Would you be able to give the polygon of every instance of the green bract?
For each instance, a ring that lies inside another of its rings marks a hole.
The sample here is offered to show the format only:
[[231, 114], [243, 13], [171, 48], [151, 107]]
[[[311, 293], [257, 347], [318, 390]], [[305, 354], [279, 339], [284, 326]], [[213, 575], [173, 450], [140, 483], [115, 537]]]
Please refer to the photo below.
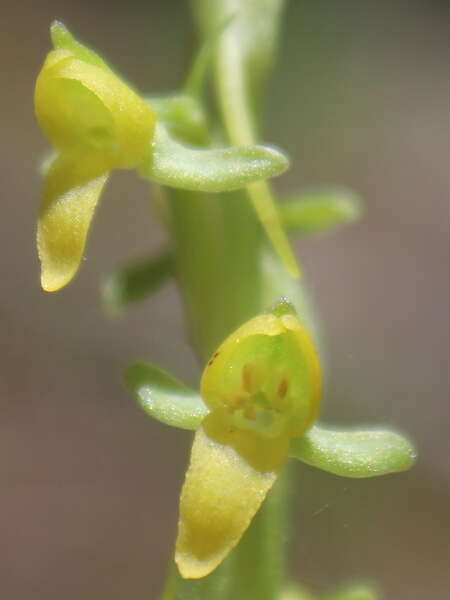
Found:
[[361, 202], [355, 193], [344, 190], [320, 188], [305, 189], [297, 194], [291, 194], [280, 205], [280, 215], [283, 223], [287, 230], [296, 233], [304, 234], [320, 233], [344, 224], [352, 222], [358, 219], [361, 213]]
[[173, 252], [166, 250], [157, 255], [143, 258], [113, 272], [104, 282], [101, 289], [103, 304], [106, 311], [109, 315], [114, 315], [118, 313], [129, 304], [144, 298], [170, 278], [173, 273], [174, 267]]

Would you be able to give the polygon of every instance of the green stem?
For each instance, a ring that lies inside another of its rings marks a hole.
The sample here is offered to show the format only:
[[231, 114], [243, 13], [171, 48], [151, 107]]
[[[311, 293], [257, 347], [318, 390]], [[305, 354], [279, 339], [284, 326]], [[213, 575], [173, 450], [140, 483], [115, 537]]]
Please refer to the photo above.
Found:
[[171, 216], [171, 230], [175, 252], [175, 267], [178, 281], [185, 303], [190, 331], [190, 337], [203, 365], [218, 345], [231, 331], [260, 310], [260, 298], [261, 276], [259, 263], [261, 240], [258, 224], [251, 208], [245, 200], [242, 192], [214, 195], [167, 190], [169, 211]]
[[[219, 197], [170, 190], [168, 195], [175, 249], [175, 258], [179, 284], [184, 297], [191, 329], [191, 336], [202, 360], [206, 360], [214, 349], [230, 332], [247, 319], [275, 302], [280, 296], [287, 295], [295, 304], [300, 314], [308, 314], [300, 288], [289, 276], [277, 259], [263, 244], [257, 220], [243, 193], [224, 194]], [[203, 580], [189, 581], [178, 578], [177, 594], [165, 597], [169, 600], [245, 600], [250, 597], [259, 600], [278, 600], [282, 588], [283, 570], [284, 523], [286, 518], [286, 494], [289, 476], [287, 471], [271, 492], [249, 529], [234, 552], [217, 570]]]
[[262, 508], [255, 517], [250, 527], [245, 534], [233, 554], [234, 576], [231, 598], [244, 600], [250, 598], [254, 598], [258, 600], [279, 600], [281, 591], [285, 583], [285, 557], [287, 514], [287, 507], [290, 483], [289, 465], [286, 465], [276, 484], [268, 496]]
[[[279, 255], [289, 262], [293, 273], [295, 261], [283, 237], [269, 185], [263, 181], [251, 186], [245, 191], [211, 196], [171, 190], [167, 192], [178, 281], [186, 306], [192, 341], [203, 363], [232, 330], [286, 294], [304, 318], [309, 315], [302, 292], [264, 240], [261, 229], [262, 223]], [[195, 0], [197, 16], [206, 37], [228, 18], [233, 19], [218, 41], [214, 64], [216, 89], [223, 120], [218, 126], [235, 146], [249, 144], [256, 140], [255, 104], [260, 92], [259, 88], [271, 59], [282, 0]], [[218, 569], [202, 580], [183, 580], [178, 576], [177, 592], [169, 582], [164, 600], [279, 600], [284, 582], [284, 548], [289, 473], [286, 469], [237, 547]], [[252, 91], [245, 62], [253, 59], [252, 73], [257, 71]], [[255, 62], [250, 43], [258, 50], [261, 60]], [[254, 25], [260, 34], [259, 38], [253, 34]], [[244, 45], [249, 53], [245, 56]]]

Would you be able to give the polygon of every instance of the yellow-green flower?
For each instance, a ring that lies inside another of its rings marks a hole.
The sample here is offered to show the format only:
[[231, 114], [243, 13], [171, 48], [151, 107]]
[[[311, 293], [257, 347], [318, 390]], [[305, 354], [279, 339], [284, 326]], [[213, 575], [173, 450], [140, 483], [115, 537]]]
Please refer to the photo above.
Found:
[[216, 351], [204, 370], [201, 382], [201, 396], [210, 411], [195, 436], [189, 467], [181, 495], [179, 528], [175, 558], [182, 576], [189, 578], [203, 577], [213, 570], [238, 542], [273, 484], [288, 453], [291, 437], [301, 435], [317, 418], [320, 397], [321, 377], [318, 357], [310, 336], [294, 314], [265, 314], [254, 318], [235, 331]]
[[58, 290], [72, 279], [80, 264], [88, 231], [97, 203], [110, 171], [115, 168], [136, 168], [150, 150], [150, 143], [154, 134], [155, 114], [148, 104], [117, 76], [99, 56], [75, 40], [63, 25], [54, 22], [51, 29], [54, 50], [49, 53], [37, 78], [35, 90], [35, 110], [39, 125], [57, 152], [47, 172], [38, 224], [38, 250], [42, 268], [41, 279], [43, 288], [48, 291]]
[[322, 427], [316, 424], [321, 394], [321, 371], [318, 355], [308, 332], [288, 302], [282, 301], [271, 312], [254, 317], [230, 335], [212, 356], [202, 373], [200, 395], [157, 367], [143, 362], [130, 366], [126, 373], [126, 383], [146, 411], [153, 417], [166, 424], [196, 431], [189, 466], [181, 495], [179, 525], [175, 559], [183, 578], [201, 578], [216, 568], [239, 541], [276, 479], [285, 459], [290, 456], [336, 475], [354, 478], [371, 477], [406, 470], [414, 463], [415, 451], [409, 440], [395, 431], [383, 429], [345, 430]]
[[55, 23], [50, 27], [54, 50], [49, 53], [37, 78], [35, 90], [35, 112], [41, 128], [55, 149], [55, 155], [47, 166], [43, 197], [39, 217], [37, 238], [43, 288], [48, 291], [58, 290], [73, 278], [81, 261], [91, 220], [110, 171], [115, 168], [136, 169], [141, 176], [162, 185], [192, 191], [213, 193], [234, 190], [283, 172], [289, 164], [286, 156], [274, 148], [256, 145], [223, 148], [210, 145], [205, 115], [199, 100], [183, 93], [152, 99], [152, 107], [115, 74], [100, 56], [76, 40], [61, 23]]

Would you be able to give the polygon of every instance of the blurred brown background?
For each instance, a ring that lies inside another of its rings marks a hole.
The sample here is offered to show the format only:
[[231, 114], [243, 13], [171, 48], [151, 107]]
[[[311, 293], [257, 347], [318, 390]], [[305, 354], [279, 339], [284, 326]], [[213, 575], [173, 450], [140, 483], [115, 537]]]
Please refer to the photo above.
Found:
[[[421, 458], [410, 473], [369, 481], [347, 481], [296, 464], [299, 491], [293, 507], [298, 520], [291, 560], [296, 577], [319, 590], [354, 577], [378, 581], [390, 600], [416, 600], [448, 597], [450, 585], [449, 555], [450, 455], [449, 441], [450, 257], [450, 11], [444, 2], [395, 2], [290, 0], [277, 70], [272, 81], [267, 138], [290, 151], [294, 167], [277, 185], [282, 192], [308, 184], [344, 184], [362, 193], [366, 208], [363, 222], [330, 236], [300, 241], [298, 247], [320, 310], [326, 335], [328, 377], [323, 416], [327, 422], [383, 423], [404, 428], [417, 442]], [[147, 186], [130, 174], [115, 174], [102, 201], [82, 271], [73, 284], [55, 296], [40, 291], [34, 239], [40, 184], [36, 166], [47, 146], [34, 121], [32, 104], [33, 82], [49, 46], [48, 25], [55, 17], [64, 21], [80, 38], [100, 49], [113, 65], [144, 91], [172, 90], [180, 83], [194, 42], [187, 1], [19, 0], [0, 5], [2, 174], [0, 356], [0, 598], [7, 600], [156, 600], [175, 533], [177, 498], [187, 458], [189, 435], [163, 427], [145, 417], [121, 386], [121, 368], [135, 358], [148, 357], [195, 384], [199, 372], [184, 336], [182, 311], [174, 286], [167, 287], [117, 320], [108, 322], [99, 306], [98, 281], [115, 265], [159, 246], [163, 238], [149, 211]]]

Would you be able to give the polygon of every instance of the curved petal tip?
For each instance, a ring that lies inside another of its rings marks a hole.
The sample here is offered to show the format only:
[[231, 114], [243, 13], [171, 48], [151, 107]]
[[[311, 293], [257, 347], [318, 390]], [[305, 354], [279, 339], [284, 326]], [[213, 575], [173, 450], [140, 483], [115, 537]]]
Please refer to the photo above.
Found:
[[[252, 440], [252, 452], [248, 453], [245, 449], [246, 439], [234, 444], [224, 440], [226, 434], [219, 440], [216, 436], [210, 437], [212, 432], [207, 424], [214, 416], [205, 418], [205, 425], [196, 432], [192, 450], [190, 463], [180, 500], [180, 517], [175, 559], [181, 575], [185, 578], [202, 578], [215, 569], [236, 545], [247, 528], [276, 479], [280, 465], [287, 450], [285, 440], [277, 442], [267, 458], [266, 467], [261, 468], [260, 460], [252, 461], [253, 452], [260, 457], [260, 448], [255, 448]], [[237, 438], [242, 434], [235, 431]]]

